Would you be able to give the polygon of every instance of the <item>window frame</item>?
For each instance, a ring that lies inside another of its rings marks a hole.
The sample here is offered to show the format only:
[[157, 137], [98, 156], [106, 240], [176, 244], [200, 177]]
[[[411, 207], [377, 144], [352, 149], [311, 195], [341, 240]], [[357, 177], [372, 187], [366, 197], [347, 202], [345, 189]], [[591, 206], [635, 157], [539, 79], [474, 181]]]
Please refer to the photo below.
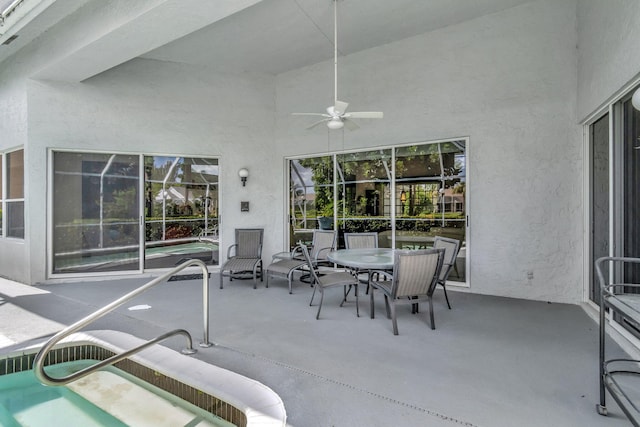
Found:
[[[15, 240], [24, 241], [26, 229], [25, 212], [25, 196], [26, 192], [25, 183], [25, 152], [23, 147], [20, 147], [8, 150], [1, 153], [0, 177], [1, 181], [0, 196], [0, 239]], [[20, 188], [22, 197], [9, 198], [10, 172], [8, 159], [10, 155], [18, 152], [22, 152], [22, 178]], [[22, 203], [22, 236], [9, 235], [11, 216], [9, 213], [9, 206], [15, 204]]]
[[[221, 161], [220, 156], [182, 154], [168, 153], [159, 153], [147, 151], [131, 152], [112, 150], [107, 151], [99, 150], [73, 149], [65, 149], [49, 148], [48, 153], [47, 190], [48, 194], [47, 201], [47, 223], [46, 227], [47, 239], [47, 278], [56, 278], [77, 277], [81, 274], [87, 276], [118, 276], [124, 274], [133, 274], [167, 270], [173, 267], [145, 267], [145, 261], [147, 246], [145, 236], [146, 220], [145, 197], [145, 174], [144, 161], [146, 157], [198, 158], [209, 159], [215, 159], [219, 168]], [[54, 267], [55, 263], [54, 230], [55, 225], [53, 212], [54, 206], [55, 156], [59, 153], [73, 153], [83, 155], [102, 155], [135, 156], [139, 158], [138, 183], [138, 217], [137, 221], [139, 226], [138, 243], [140, 249], [137, 269], [118, 270], [72, 271], [56, 271]], [[220, 246], [218, 236], [204, 236], [198, 239]], [[222, 196], [218, 191], [218, 205]], [[211, 264], [207, 266], [214, 268], [219, 264]], [[214, 220], [219, 222], [219, 217]]]
[[[455, 281], [450, 284], [462, 287], [470, 287], [469, 261], [470, 239], [469, 222], [471, 207], [469, 201], [470, 176], [468, 163], [469, 155], [469, 137], [456, 137], [438, 140], [422, 141], [385, 145], [366, 147], [355, 149], [330, 151], [301, 155], [284, 156], [285, 184], [283, 201], [285, 214], [284, 219], [284, 248], [292, 244], [293, 228], [295, 219], [292, 215], [291, 172], [290, 165], [292, 161], [296, 160], [325, 157], [330, 157], [333, 161], [334, 169], [338, 169], [338, 156], [356, 153], [391, 150], [391, 176], [389, 194], [390, 199], [398, 203], [400, 195], [396, 190], [399, 184], [396, 175], [396, 151], [405, 147], [464, 142], [464, 174], [462, 179], [465, 183], [466, 189], [464, 193], [464, 217], [459, 220], [463, 225], [465, 234], [464, 241], [464, 264], [465, 272], [464, 281]], [[395, 208], [389, 212], [391, 224], [391, 246], [396, 248], [396, 236], [398, 216]], [[340, 183], [338, 173], [334, 170], [333, 178], [334, 196], [334, 206], [339, 200], [338, 187]], [[460, 176], [447, 176], [442, 180], [443, 175], [441, 174], [433, 181], [449, 181]], [[334, 210], [334, 224], [341, 220], [337, 206]], [[336, 224], [333, 229], [338, 229]], [[301, 230], [305, 232], [310, 230]]]

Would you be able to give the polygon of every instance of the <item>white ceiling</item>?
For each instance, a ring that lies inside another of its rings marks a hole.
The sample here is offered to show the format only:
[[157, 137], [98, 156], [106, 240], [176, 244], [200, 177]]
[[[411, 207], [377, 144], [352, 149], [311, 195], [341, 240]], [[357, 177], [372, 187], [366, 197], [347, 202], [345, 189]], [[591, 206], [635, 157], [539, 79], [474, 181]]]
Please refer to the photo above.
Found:
[[[66, 26], [68, 22], [91, 21], [95, 30], [82, 38], [66, 52], [54, 58], [32, 77], [55, 80], [82, 81], [136, 57], [206, 66], [222, 72], [258, 72], [276, 74], [328, 60], [333, 56], [333, 0], [138, 0], [134, 4], [127, 0], [39, 0], [41, 9], [36, 16], [29, 17], [0, 36], [0, 65], [18, 51], [56, 26]], [[533, 0], [338, 0], [338, 47], [341, 55], [346, 55], [497, 12]], [[9, 45], [1, 45], [13, 32], [21, 37]]]
[[[333, 57], [333, 0], [263, 0], [256, 4], [195, 32], [142, 55], [146, 58], [207, 66], [223, 72], [239, 72], [243, 71], [264, 72], [276, 74], [320, 62]], [[338, 46], [340, 54], [344, 55], [438, 29], [489, 14], [527, 2], [532, 0], [338, 0]]]

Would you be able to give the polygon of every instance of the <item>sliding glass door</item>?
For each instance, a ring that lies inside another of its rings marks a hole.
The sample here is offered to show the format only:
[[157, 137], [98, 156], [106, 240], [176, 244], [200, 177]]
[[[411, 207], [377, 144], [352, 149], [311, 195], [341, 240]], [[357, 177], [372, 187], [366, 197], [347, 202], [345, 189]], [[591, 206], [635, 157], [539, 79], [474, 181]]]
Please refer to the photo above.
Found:
[[197, 258], [213, 265], [218, 264], [218, 159], [156, 156], [144, 156], [145, 178], [144, 182], [145, 190], [145, 268], [159, 268], [176, 265], [186, 258]]
[[52, 232], [53, 258], [53, 273], [71, 273], [105, 271], [123, 271], [140, 270], [140, 251], [139, 204], [140, 160], [138, 155], [126, 155], [94, 153], [57, 152], [53, 159], [53, 228]]
[[[631, 102], [631, 92], [613, 105], [609, 114], [605, 114], [589, 125], [590, 173], [590, 259], [589, 299], [595, 303], [600, 303], [600, 290], [594, 267], [594, 261], [603, 256], [631, 257], [636, 258], [640, 257], [640, 227], [637, 220], [640, 210], [640, 112], [634, 108]], [[614, 282], [621, 283], [640, 283], [640, 267], [636, 265], [628, 265], [610, 272], [605, 270], [604, 275], [612, 275]], [[640, 330], [617, 314], [613, 319], [639, 338]], [[626, 292], [634, 292], [631, 288]]]
[[135, 154], [52, 152], [52, 187], [51, 274], [59, 274], [140, 271], [144, 269], [169, 268], [188, 258], [198, 258], [210, 265], [218, 264], [218, 159], [171, 156], [146, 156]]
[[290, 184], [289, 191], [290, 245], [295, 245], [298, 241], [309, 242], [314, 228], [337, 229], [339, 237], [339, 245], [343, 246], [343, 233], [348, 232], [378, 232], [380, 247], [411, 249], [431, 247], [436, 235], [460, 239], [461, 247], [458, 261], [449, 279], [462, 282], [466, 282], [466, 221], [467, 217], [466, 198], [466, 140], [454, 140], [445, 142], [423, 143], [370, 150], [331, 154], [317, 157], [289, 159]]

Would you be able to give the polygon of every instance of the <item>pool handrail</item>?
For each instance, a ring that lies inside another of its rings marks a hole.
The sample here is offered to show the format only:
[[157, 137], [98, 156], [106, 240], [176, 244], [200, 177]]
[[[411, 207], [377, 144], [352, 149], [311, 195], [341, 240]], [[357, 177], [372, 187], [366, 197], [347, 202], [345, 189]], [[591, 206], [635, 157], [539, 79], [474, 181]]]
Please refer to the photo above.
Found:
[[206, 264], [198, 259], [189, 259], [168, 272], [152, 280], [108, 304], [60, 331], [47, 341], [35, 356], [33, 368], [35, 375], [41, 383], [48, 385], [62, 385], [87, 375], [105, 366], [113, 364], [169, 337], [180, 334], [186, 336], [189, 346], [181, 352], [191, 354], [197, 351], [193, 349], [191, 336], [186, 330], [178, 329], [168, 332], [132, 349], [116, 355], [82, 370], [62, 378], [55, 378], [48, 375], [44, 370], [44, 361], [50, 350], [64, 338], [92, 323], [130, 300], [154, 286], [165, 281], [177, 273], [190, 266], [197, 265], [202, 269], [203, 281], [203, 306], [204, 328], [204, 341], [198, 345], [202, 347], [210, 347], [208, 325], [209, 327], [209, 274]]

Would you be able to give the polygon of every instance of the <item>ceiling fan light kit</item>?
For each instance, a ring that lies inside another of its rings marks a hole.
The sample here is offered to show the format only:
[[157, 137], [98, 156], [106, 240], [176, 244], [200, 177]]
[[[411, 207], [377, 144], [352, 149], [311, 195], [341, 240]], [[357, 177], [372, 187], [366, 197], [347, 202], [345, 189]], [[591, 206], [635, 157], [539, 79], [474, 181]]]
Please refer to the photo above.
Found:
[[344, 127], [344, 123], [338, 118], [333, 118], [328, 121], [327, 122], [327, 127], [330, 129], [335, 130], [340, 129]]
[[334, 8], [334, 100], [334, 104], [326, 109], [327, 113], [293, 113], [293, 115], [306, 115], [319, 116], [324, 117], [307, 128], [311, 129], [322, 123], [326, 123], [327, 127], [332, 130], [342, 129], [346, 124], [348, 129], [354, 130], [360, 127], [350, 119], [357, 118], [374, 119], [383, 118], [383, 112], [355, 112], [347, 113], [346, 111], [349, 104], [338, 100], [337, 95], [337, 58], [338, 54], [337, 39], [337, 4], [338, 0], [332, 0]]

